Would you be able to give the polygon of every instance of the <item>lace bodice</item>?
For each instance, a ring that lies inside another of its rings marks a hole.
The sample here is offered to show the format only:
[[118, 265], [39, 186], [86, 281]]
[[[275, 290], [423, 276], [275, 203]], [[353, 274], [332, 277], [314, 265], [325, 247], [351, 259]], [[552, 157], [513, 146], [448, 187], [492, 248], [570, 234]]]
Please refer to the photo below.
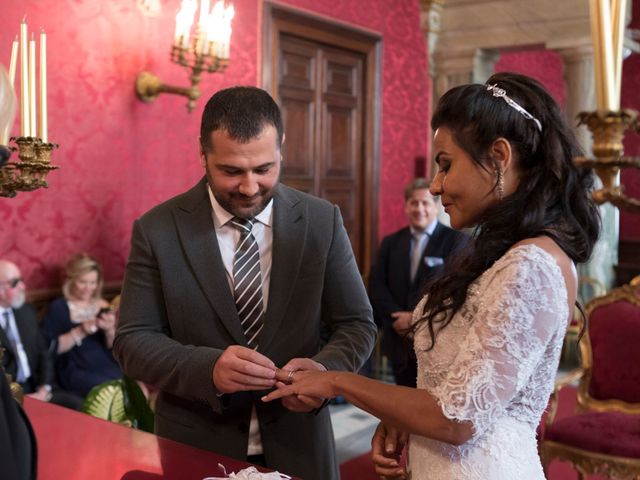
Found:
[[[459, 447], [413, 435], [410, 441], [410, 467], [413, 479], [490, 479], [494, 480], [520, 478], [529, 480], [544, 479], [536, 447], [535, 432], [553, 387], [562, 344], [569, 317], [566, 288], [561, 270], [551, 255], [537, 246], [529, 244], [511, 249], [469, 287], [465, 303], [446, 328], [437, 333], [435, 347], [426, 352], [431, 342], [426, 326], [419, 328], [415, 336], [415, 348], [418, 361], [418, 388], [426, 389], [437, 401], [446, 417], [457, 420], [472, 422], [474, 434], [468, 442]], [[422, 312], [424, 298], [415, 311]]]

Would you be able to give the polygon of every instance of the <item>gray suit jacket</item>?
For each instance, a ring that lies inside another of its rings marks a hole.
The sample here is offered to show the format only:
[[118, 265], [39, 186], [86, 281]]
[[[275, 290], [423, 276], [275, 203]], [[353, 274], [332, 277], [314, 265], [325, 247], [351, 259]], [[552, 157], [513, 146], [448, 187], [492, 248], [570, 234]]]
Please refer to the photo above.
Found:
[[[306, 479], [338, 479], [333, 438], [328, 410], [324, 409], [317, 416], [289, 412], [278, 401], [266, 404], [260, 401], [263, 391], [247, 392], [218, 396], [212, 381], [213, 365], [228, 345], [247, 345], [224, 270], [212, 220], [212, 211], [204, 178], [194, 188], [153, 209], [135, 222], [130, 256], [126, 270], [118, 329], [113, 352], [127, 375], [154, 385], [161, 390], [156, 407], [156, 431], [159, 435], [239, 459], [246, 459], [251, 406], [256, 406], [267, 466]], [[259, 337], [259, 351], [280, 367], [294, 357], [310, 357], [332, 370], [358, 370], [369, 356], [374, 344], [376, 331], [369, 302], [338, 209], [324, 201], [281, 185], [274, 196], [273, 225], [273, 251], [269, 298], [264, 327]], [[321, 344], [321, 330], [324, 324], [331, 334], [327, 344]]]

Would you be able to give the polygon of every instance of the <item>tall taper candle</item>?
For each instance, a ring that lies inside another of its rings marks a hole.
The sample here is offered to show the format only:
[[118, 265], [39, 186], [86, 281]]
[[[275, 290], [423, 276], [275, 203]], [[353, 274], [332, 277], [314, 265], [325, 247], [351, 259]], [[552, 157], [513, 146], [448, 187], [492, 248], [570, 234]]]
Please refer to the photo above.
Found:
[[[16, 36], [16, 40], [13, 41], [10, 60], [9, 69], [9, 79], [11, 87], [13, 90], [15, 78], [15, 73], [17, 57], [18, 41]], [[0, 145], [8, 145], [8, 142], [10, 134], [10, 130], [11, 126], [7, 125], [3, 132], [0, 132]]]
[[29, 101], [28, 51], [27, 35], [28, 31], [26, 21], [23, 19], [20, 30], [20, 41], [21, 81], [20, 96], [21, 104], [21, 135], [25, 137], [30, 136]]
[[48, 143], [48, 136], [47, 129], [48, 131], [47, 118], [47, 77], [46, 54], [46, 33], [41, 29], [40, 38], [40, 82], [40, 137], [43, 143]]
[[16, 66], [17, 62], [18, 52], [18, 46], [19, 44], [17, 35], [14, 41], [13, 41], [10, 61], [9, 72], [9, 78], [11, 86], [14, 87], [15, 83]]
[[36, 125], [36, 66], [36, 45], [33, 33], [29, 42], [29, 110], [30, 132], [31, 136], [35, 137], [37, 136]]
[[621, 81], [624, 41], [624, 33], [626, 21], [627, 4], [626, 0], [611, 0], [611, 12], [613, 31], [613, 44], [614, 66], [614, 84], [615, 106], [620, 109], [621, 87]]

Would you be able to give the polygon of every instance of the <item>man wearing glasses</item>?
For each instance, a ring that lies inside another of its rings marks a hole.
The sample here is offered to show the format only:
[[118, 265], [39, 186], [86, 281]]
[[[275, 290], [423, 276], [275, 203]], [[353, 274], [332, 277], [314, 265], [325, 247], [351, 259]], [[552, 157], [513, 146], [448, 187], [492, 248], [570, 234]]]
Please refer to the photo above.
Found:
[[31, 305], [25, 303], [26, 295], [26, 288], [18, 267], [13, 263], [6, 260], [0, 260], [0, 344], [4, 351], [2, 362], [5, 371], [10, 374], [15, 381], [20, 384], [27, 395], [43, 401], [48, 401], [72, 408], [79, 408], [82, 400], [66, 392], [52, 389], [54, 379], [53, 358], [40, 331], [35, 310]]

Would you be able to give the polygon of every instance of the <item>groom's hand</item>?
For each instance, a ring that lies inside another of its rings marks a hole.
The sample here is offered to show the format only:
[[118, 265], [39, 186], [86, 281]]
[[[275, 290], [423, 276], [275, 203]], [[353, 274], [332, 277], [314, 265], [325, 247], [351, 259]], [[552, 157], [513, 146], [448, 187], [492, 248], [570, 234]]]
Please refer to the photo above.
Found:
[[218, 359], [214, 366], [213, 373], [213, 382], [216, 389], [221, 393], [233, 393], [238, 391], [257, 390], [263, 390], [273, 387], [276, 382], [276, 366], [270, 359], [254, 350], [237, 345], [233, 345], [228, 347]]

